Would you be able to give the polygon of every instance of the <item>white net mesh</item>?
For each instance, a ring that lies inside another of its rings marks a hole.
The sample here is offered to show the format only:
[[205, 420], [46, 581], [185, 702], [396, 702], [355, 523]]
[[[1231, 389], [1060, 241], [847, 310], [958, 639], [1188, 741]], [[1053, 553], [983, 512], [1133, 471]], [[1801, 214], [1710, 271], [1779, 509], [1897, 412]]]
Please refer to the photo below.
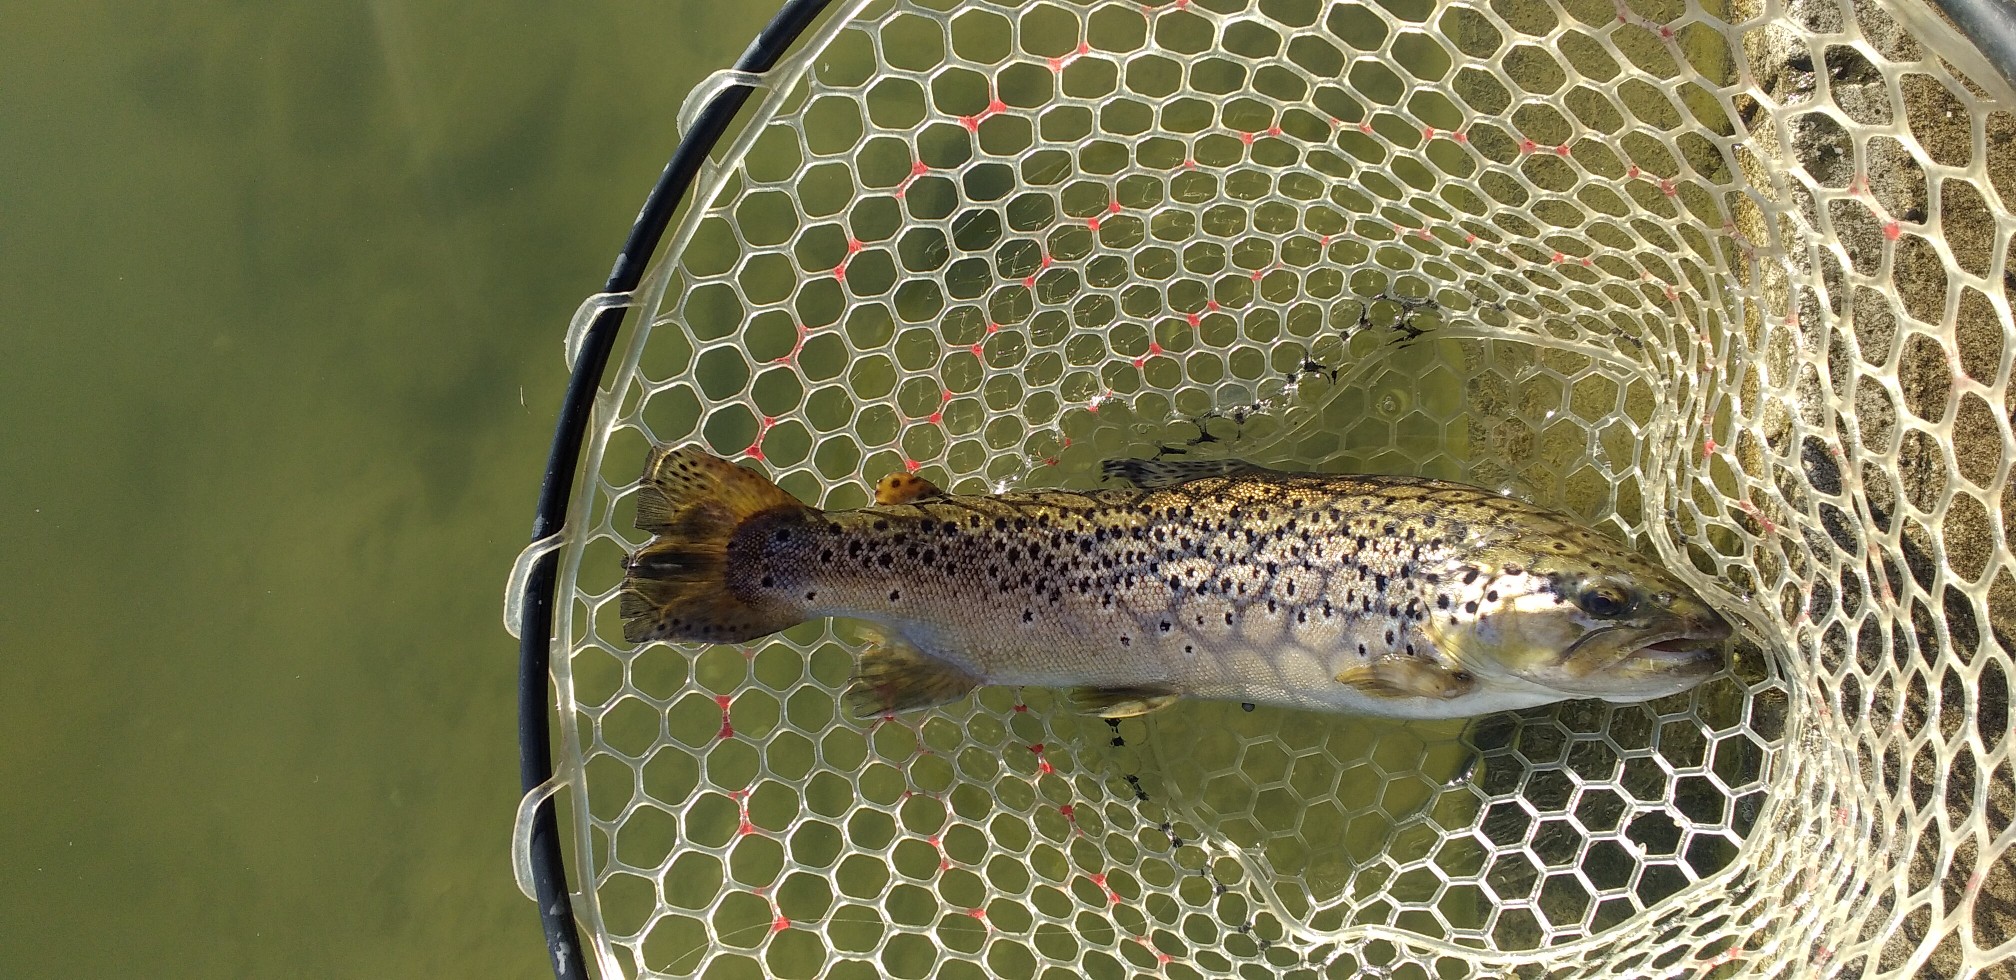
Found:
[[[2011, 193], [2016, 191], [2016, 119], [1931, 52], [1956, 52], [1937, 20], [1818, 2], [1300, 0], [844, 3], [778, 71], [708, 175], [644, 290], [632, 343], [601, 403], [563, 557], [555, 663], [582, 915], [599, 972], [613, 976], [1522, 976], [1969, 976], [2016, 951], [2007, 649], [2016, 585], [2001, 507], [2010, 500]], [[1744, 623], [1730, 672], [1688, 694], [1636, 707], [1586, 702], [1437, 726], [1189, 703], [1111, 731], [1035, 690], [989, 689], [954, 707], [864, 725], [837, 709], [857, 645], [847, 624], [812, 623], [746, 647], [626, 646], [616, 618], [620, 555], [641, 543], [629, 500], [648, 442], [692, 442], [763, 467], [789, 491], [827, 508], [862, 505], [875, 478], [906, 466], [955, 491], [1094, 483], [1099, 459], [1174, 450], [1312, 469], [1423, 474], [1491, 486], [1574, 513], [1657, 554]]]

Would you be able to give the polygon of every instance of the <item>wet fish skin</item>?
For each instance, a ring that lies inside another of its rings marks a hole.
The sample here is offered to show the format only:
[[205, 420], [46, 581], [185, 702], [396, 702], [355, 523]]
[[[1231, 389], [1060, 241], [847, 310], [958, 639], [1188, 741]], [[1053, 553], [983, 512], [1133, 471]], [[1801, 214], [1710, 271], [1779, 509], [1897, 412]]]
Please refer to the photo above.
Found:
[[[639, 525], [660, 535], [631, 557], [624, 596], [626, 636], [743, 641], [819, 616], [847, 616], [878, 623], [889, 638], [866, 658], [853, 698], [862, 711], [898, 710], [955, 699], [981, 683], [1081, 688], [1096, 710], [1148, 710], [1178, 695], [1413, 718], [1458, 717], [1588, 695], [1631, 701], [1682, 690], [1717, 670], [1729, 624], [1664, 569], [1561, 515], [1479, 488], [1418, 478], [1289, 474], [1238, 464], [1115, 463], [1109, 471], [1147, 486], [973, 495], [920, 492], [910, 501], [828, 513], [798, 504], [751, 472], [693, 450], [655, 452], [640, 494], [664, 497], [640, 508]], [[711, 485], [661, 479], [668, 466], [704, 470]], [[1614, 611], [1590, 596], [1620, 598]]]

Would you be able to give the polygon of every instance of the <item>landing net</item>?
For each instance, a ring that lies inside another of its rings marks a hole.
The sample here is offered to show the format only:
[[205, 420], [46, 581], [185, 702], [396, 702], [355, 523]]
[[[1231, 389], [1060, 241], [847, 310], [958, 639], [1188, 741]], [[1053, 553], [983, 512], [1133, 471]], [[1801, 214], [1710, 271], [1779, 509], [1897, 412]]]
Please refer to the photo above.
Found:
[[[552, 654], [566, 855], [589, 969], [602, 977], [1753, 977], [1968, 976], [2016, 952], [2009, 693], [2016, 582], [2003, 505], [2012, 501], [2009, 389], [2016, 141], [2009, 87], [1946, 22], [1918, 4], [1383, 0], [901, 2], [837, 2], [772, 69], [721, 75], [692, 104], [757, 91], [695, 181], [661, 255], [637, 288], [592, 298], [569, 337], [570, 364], [596, 317], [628, 308], [632, 324], [597, 393], [565, 528], [527, 561], [558, 549]], [[1048, 691], [993, 688], [947, 709], [858, 723], [838, 708], [860, 638], [846, 623], [817, 622], [741, 646], [625, 645], [615, 600], [641, 463], [651, 442], [693, 443], [757, 468], [819, 507], [862, 506], [879, 476], [908, 469], [956, 492], [1096, 484], [1100, 459], [1163, 452], [1329, 471], [1420, 474], [1481, 484], [1564, 510], [1656, 554], [1742, 624], [1730, 671], [1687, 694], [1633, 707], [1586, 702], [1432, 726], [1192, 702], [1116, 728], [1072, 713]]]

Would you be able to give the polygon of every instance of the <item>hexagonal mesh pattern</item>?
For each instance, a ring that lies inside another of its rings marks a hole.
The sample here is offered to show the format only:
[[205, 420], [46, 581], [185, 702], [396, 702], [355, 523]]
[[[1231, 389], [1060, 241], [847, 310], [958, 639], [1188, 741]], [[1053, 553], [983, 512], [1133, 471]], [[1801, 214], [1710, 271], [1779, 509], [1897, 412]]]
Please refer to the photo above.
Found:
[[[1711, 9], [1699, 3], [1232, 0], [847, 3], [786, 63], [698, 186], [668, 253], [635, 297], [641, 320], [601, 405], [563, 556], [556, 667], [582, 915], [600, 972], [613, 976], [1545, 976], [1964, 976], [2014, 951], [2007, 645], [2016, 587], [2000, 509], [2009, 498], [2010, 255], [2016, 124], [1907, 30], [1842, 0]], [[1320, 470], [1411, 473], [1477, 482], [1566, 510], [1656, 553], [1744, 623], [1731, 671], [1688, 694], [1634, 707], [1581, 702], [1450, 725], [1406, 724], [1192, 702], [1112, 730], [1036, 690], [989, 689], [951, 708], [859, 724], [837, 710], [858, 641], [847, 623], [811, 623], [750, 646], [629, 648], [617, 624], [619, 556], [641, 543], [630, 498], [648, 441], [696, 443], [763, 469], [800, 498], [831, 508], [863, 505], [876, 477], [907, 467], [955, 491], [1094, 483], [1100, 459], [1170, 450]]]

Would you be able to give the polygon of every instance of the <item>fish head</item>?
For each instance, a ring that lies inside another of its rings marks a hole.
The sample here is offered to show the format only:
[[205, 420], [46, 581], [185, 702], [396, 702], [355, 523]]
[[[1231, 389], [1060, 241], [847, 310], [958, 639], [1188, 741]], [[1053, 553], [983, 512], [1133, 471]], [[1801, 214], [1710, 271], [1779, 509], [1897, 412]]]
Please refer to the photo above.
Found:
[[1733, 633], [1731, 623], [1668, 570], [1592, 532], [1583, 532], [1572, 547], [1508, 548], [1473, 557], [1453, 579], [1459, 592], [1429, 626], [1440, 646], [1482, 680], [1558, 693], [1562, 698], [1599, 698], [1615, 702], [1645, 701], [1687, 690], [1724, 669], [1724, 644]]

